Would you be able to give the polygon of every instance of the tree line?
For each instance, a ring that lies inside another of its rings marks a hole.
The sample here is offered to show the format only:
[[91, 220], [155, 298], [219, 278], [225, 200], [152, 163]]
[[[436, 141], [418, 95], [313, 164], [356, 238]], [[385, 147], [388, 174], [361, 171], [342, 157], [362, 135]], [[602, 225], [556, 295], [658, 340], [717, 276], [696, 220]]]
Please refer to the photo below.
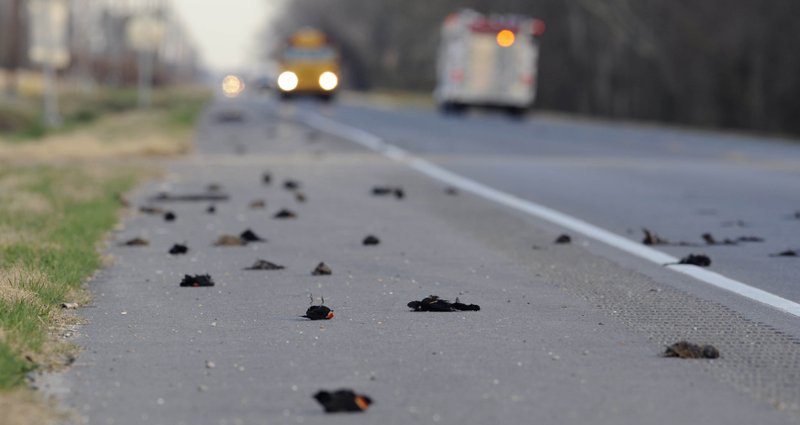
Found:
[[466, 7], [485, 13], [518, 13], [543, 19], [548, 27], [540, 43], [539, 94], [535, 108], [630, 119], [653, 120], [703, 126], [744, 129], [783, 134], [800, 135], [800, 3], [796, 0], [438, 0], [294, 0], [284, 3], [282, 11], [270, 26], [270, 31], [279, 38], [304, 25], [320, 28], [333, 38], [341, 51], [347, 81], [356, 89], [380, 88], [410, 90], [431, 90], [435, 83], [435, 63], [441, 21], [450, 13]]

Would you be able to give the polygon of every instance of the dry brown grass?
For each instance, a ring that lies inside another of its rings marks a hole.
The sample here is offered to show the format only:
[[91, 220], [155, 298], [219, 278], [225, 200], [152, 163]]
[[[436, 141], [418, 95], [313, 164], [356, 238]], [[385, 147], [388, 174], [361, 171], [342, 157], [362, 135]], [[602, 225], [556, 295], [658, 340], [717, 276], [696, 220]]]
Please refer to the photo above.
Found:
[[173, 156], [188, 152], [191, 148], [191, 138], [192, 132], [189, 128], [164, 125], [163, 112], [153, 111], [137, 111], [121, 114], [108, 115], [94, 123], [69, 132], [49, 135], [39, 141], [24, 143], [16, 143], [0, 140], [0, 162], [26, 162], [39, 161], [43, 162], [86, 161], [138, 157]]
[[22, 190], [27, 186], [28, 186], [36, 182], [36, 176], [31, 174], [9, 174], [11, 175], [6, 175], [0, 178], [0, 193]]
[[7, 194], [0, 194], [0, 202], [5, 202], [5, 209], [11, 213], [28, 214], [48, 214], [53, 212], [53, 207], [46, 197], [40, 194], [26, 191], [15, 191]]
[[47, 277], [41, 272], [26, 270], [20, 266], [11, 266], [13, 267], [0, 269], [0, 299], [10, 303], [22, 301], [34, 304], [38, 303], [36, 294], [31, 287], [33, 285], [47, 285]]

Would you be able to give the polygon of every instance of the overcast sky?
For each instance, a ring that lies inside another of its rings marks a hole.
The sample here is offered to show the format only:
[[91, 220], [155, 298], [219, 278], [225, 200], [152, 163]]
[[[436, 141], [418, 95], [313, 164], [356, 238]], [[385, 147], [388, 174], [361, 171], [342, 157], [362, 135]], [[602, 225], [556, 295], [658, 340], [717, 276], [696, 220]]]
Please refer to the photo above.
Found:
[[205, 63], [217, 71], [240, 69], [256, 64], [258, 53], [255, 48], [257, 44], [256, 36], [263, 27], [267, 19], [274, 11], [280, 1], [276, 0], [171, 0], [175, 11], [186, 26], [203, 57]]

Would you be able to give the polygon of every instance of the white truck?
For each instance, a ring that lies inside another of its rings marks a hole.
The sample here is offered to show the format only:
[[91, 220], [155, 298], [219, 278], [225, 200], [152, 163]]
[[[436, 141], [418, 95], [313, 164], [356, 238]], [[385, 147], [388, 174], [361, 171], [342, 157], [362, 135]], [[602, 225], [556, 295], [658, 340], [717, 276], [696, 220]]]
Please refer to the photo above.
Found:
[[533, 104], [536, 94], [537, 81], [538, 37], [544, 33], [545, 25], [541, 20], [517, 15], [487, 16], [471, 10], [463, 10], [447, 17], [443, 23], [437, 63], [437, 85], [434, 92], [434, 97], [441, 110], [446, 113], [459, 113], [472, 106], [501, 108], [515, 115], [521, 115]]

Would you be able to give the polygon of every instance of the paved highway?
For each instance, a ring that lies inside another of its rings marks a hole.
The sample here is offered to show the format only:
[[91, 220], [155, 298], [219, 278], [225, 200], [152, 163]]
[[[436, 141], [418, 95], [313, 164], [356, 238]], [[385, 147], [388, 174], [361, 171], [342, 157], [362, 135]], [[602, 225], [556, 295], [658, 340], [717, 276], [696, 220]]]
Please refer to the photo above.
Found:
[[[88, 320], [74, 341], [87, 348], [70, 371], [41, 378], [38, 384], [57, 394], [91, 424], [441, 423], [656, 424], [800, 423], [800, 351], [797, 318], [574, 233], [572, 245], [552, 244], [564, 229], [519, 210], [468, 193], [446, 194], [445, 184], [344, 138], [312, 127], [328, 119], [368, 131], [361, 139], [379, 138], [476, 181], [563, 212], [638, 241], [640, 226], [648, 226], [667, 239], [700, 242], [699, 233], [712, 232], [720, 238], [747, 235], [764, 237], [766, 242], [724, 247], [663, 247], [676, 256], [703, 250], [713, 257], [713, 270], [795, 301], [800, 297], [791, 280], [800, 262], [789, 258], [770, 258], [767, 253], [798, 246], [791, 234], [800, 224], [788, 218], [798, 207], [798, 147], [787, 143], [650, 128], [632, 128], [543, 117], [521, 122], [489, 115], [447, 119], [425, 110], [382, 109], [363, 105], [275, 104], [267, 100], [231, 100], [212, 104], [198, 127], [196, 154], [169, 164], [169, 174], [132, 194], [134, 205], [147, 205], [156, 193], [198, 193], [214, 182], [231, 197], [208, 215], [205, 202], [155, 203], [178, 214], [174, 223], [153, 215], [133, 214], [113, 236], [109, 251], [117, 261], [90, 283], [95, 305], [81, 312]], [[318, 390], [344, 387], [364, 392], [376, 401], [366, 414], [325, 415], [310, 396]], [[665, 345], [683, 339], [715, 345], [723, 355], [718, 360], [680, 360], [659, 357]], [[431, 294], [481, 305], [481, 312], [414, 313], [405, 304]], [[240, 247], [213, 247], [220, 233], [237, 234], [248, 227], [269, 240]], [[301, 320], [313, 293], [336, 311], [335, 319], [324, 323]], [[218, 285], [212, 288], [178, 288], [184, 273], [210, 273]], [[401, 185], [407, 195], [401, 199], [370, 196], [374, 185]], [[300, 203], [280, 185], [286, 178], [297, 179], [308, 202]], [[287, 266], [283, 271], [245, 271], [258, 258]], [[332, 276], [312, 276], [310, 272], [321, 260], [332, 266]], [[124, 247], [117, 244], [135, 236], [149, 239], [149, 247]], [[191, 248], [186, 256], [168, 256], [167, 249], [178, 241]], [[298, 219], [279, 220], [272, 217], [282, 207], [297, 211]], [[382, 239], [377, 247], [360, 244], [368, 233]], [[250, 202], [264, 198], [267, 209], [251, 209]], [[265, 170], [273, 175], [270, 186], [261, 181]]]
[[665, 251], [681, 257], [693, 252], [706, 252], [712, 259], [715, 271], [800, 303], [800, 261], [793, 258], [772, 258], [769, 254], [792, 249], [800, 251], [800, 219], [794, 216], [800, 209], [800, 142], [666, 128], [590, 122], [577, 122], [550, 117], [534, 118], [518, 122], [499, 115], [474, 115], [462, 118], [447, 117], [424, 110], [402, 109], [385, 110], [350, 105], [334, 107], [327, 112], [331, 118], [371, 132], [392, 144], [429, 159], [457, 173], [506, 192], [556, 209], [640, 242], [644, 226], [669, 240], [705, 244], [700, 235], [710, 233], [718, 239], [752, 236], [763, 238], [765, 243], [743, 243], [735, 246], [665, 247]]

